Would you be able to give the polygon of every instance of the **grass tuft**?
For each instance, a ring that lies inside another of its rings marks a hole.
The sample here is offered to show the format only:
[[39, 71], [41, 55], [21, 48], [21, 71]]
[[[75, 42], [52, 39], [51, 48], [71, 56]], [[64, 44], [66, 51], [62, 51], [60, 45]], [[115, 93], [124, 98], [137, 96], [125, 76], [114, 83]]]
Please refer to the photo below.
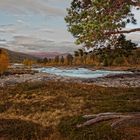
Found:
[[[13, 137], [13, 139], [20, 139], [22, 137], [28, 140], [32, 139], [34, 140], [38, 135], [39, 139], [45, 139], [44, 134], [49, 134], [54, 133], [45, 128], [53, 128], [55, 134], [58, 135], [60, 133], [59, 139], [54, 136], [52, 140], [61, 140], [65, 139], [76, 140], [121, 140], [122, 135], [116, 130], [114, 131], [105, 123], [99, 125], [77, 129], [75, 127], [76, 124], [84, 121], [82, 117], [76, 117], [88, 114], [93, 114], [107, 112], [140, 112], [140, 88], [111, 88], [99, 87], [99, 86], [74, 83], [54, 82], [35, 82], [33, 83], [24, 83], [17, 85], [13, 87], [8, 87], [4, 89], [0, 89], [0, 137]], [[134, 126], [131, 126], [131, 131]], [[139, 120], [135, 123], [138, 124]], [[137, 127], [140, 128], [140, 125]]]
[[71, 117], [73, 118], [67, 117], [69, 118], [63, 118], [60, 122], [58, 126], [58, 131], [59, 129], [60, 134], [67, 138], [69, 140], [122, 140], [127, 138], [127, 140], [130, 140], [130, 138], [121, 131], [112, 129], [107, 123], [102, 123], [89, 126], [86, 126], [82, 128], [76, 128], [76, 125], [86, 120], [80, 117]]

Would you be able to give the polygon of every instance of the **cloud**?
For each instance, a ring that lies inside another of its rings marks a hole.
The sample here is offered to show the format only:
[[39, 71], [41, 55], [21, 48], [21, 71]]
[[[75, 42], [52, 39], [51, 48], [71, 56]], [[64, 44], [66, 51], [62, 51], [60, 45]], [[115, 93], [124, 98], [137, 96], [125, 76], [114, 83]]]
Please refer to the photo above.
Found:
[[133, 40], [131, 41], [137, 44], [139, 44], [140, 47], [140, 32], [136, 32], [138, 33], [133, 33], [129, 34], [125, 37], [127, 37], [127, 39]]
[[49, 5], [47, 1], [39, 0], [0, 0], [0, 8], [3, 12], [3, 10], [11, 13], [11, 12], [18, 15], [22, 14], [25, 15], [30, 13], [43, 15], [47, 16], [46, 15], [64, 16], [65, 14], [65, 10], [55, 7]]
[[3, 47], [14, 51], [25, 52], [23, 53], [34, 52], [55, 52], [66, 53], [70, 52], [73, 53], [76, 49], [80, 48], [78, 47], [77, 46], [72, 43], [74, 42], [56, 42], [52, 40], [41, 40], [43, 39], [27, 36], [15, 36], [13, 41], [8, 41], [4, 44], [1, 44], [0, 42], [0, 47]]
[[5, 43], [6, 41], [6, 39], [0, 39], [0, 43]]
[[[7, 42], [1, 42], [1, 47], [2, 47], [4, 43], [6, 48], [14, 51], [27, 52], [41, 51], [41, 52], [45, 51], [45, 52], [49, 51], [50, 52], [72, 52], [76, 50], [77, 48], [75, 44], [73, 43], [73, 39], [71, 35], [66, 30], [59, 28], [60, 29], [54, 28], [50, 28], [46, 25], [42, 26], [33, 27], [30, 25], [25, 24], [23, 20], [21, 22], [17, 22], [14, 26], [14, 24], [4, 25], [0, 26], [0, 34], [2, 34], [3, 38], [7, 40]], [[4, 35], [5, 33], [5, 37]], [[8, 37], [9, 36], [11, 37]]]
[[55, 33], [55, 31], [51, 29], [43, 28], [36, 28], [36, 30], [40, 31], [38, 32], [49, 33]]
[[13, 24], [8, 24], [6, 25], [0, 25], [0, 33], [14, 33], [15, 31], [15, 25]]
[[[80, 47], [78, 47], [73, 43], [74, 39], [71, 34], [67, 31], [66, 26], [64, 21], [64, 17], [66, 13], [66, 9], [69, 5], [71, 0], [0, 0], [0, 12], [2, 13], [1, 18], [0, 24], [4, 24], [0, 26], [0, 36], [2, 36], [2, 38], [0, 42], [0, 46], [14, 51], [25, 52], [38, 52], [36, 51], [43, 52], [64, 52], [62, 53], [68, 52], [72, 52], [78, 49]], [[140, 39], [138, 34], [130, 34], [129, 33], [128, 38], [138, 42]], [[136, 15], [137, 18], [140, 18], [140, 14], [136, 11], [134, 11]], [[139, 21], [137, 26], [140, 26]], [[131, 26], [127, 28], [134, 28]]]

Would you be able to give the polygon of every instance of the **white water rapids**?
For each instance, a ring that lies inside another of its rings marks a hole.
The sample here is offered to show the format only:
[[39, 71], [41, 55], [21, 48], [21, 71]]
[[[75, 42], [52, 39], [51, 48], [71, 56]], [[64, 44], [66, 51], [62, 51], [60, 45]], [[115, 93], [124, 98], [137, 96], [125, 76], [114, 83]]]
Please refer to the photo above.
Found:
[[39, 70], [37, 71], [42, 72], [52, 74], [59, 76], [66, 77], [81, 78], [95, 78], [102, 77], [110, 75], [123, 74], [128, 74], [132, 72], [121, 71], [117, 71], [101, 70], [91, 70], [84, 68], [72, 68], [68, 69], [52, 67], [47, 67], [45, 68], [39, 68], [35, 70]]

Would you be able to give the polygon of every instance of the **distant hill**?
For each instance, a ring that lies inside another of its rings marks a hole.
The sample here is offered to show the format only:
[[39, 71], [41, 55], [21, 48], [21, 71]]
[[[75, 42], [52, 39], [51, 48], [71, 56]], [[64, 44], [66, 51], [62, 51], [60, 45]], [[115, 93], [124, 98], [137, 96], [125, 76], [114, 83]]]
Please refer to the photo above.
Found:
[[61, 56], [59, 57], [64, 56], [64, 57], [69, 53], [65, 53], [53, 52], [36, 52], [34, 53], [30, 53], [30, 55], [37, 57], [41, 59], [46, 58], [44, 57], [50, 58], [54, 58], [56, 56]]
[[6, 51], [8, 53], [9, 57], [11, 63], [18, 63], [23, 62], [24, 59], [36, 60], [39, 58], [32, 55], [21, 53], [8, 50], [9, 49], [0, 48], [0, 50]]

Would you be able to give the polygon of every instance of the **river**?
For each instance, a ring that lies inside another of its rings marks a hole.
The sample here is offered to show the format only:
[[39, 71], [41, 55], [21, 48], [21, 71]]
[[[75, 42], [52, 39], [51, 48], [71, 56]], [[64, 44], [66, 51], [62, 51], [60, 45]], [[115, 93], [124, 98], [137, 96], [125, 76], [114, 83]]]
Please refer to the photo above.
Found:
[[117, 71], [101, 70], [92, 70], [85, 68], [64, 68], [48, 67], [44, 68], [46, 67], [37, 69], [40, 73], [41, 72], [52, 74], [59, 76], [66, 77], [81, 78], [93, 78], [104, 77], [109, 75], [124, 74], [130, 73], [132, 72], [121, 71]]

